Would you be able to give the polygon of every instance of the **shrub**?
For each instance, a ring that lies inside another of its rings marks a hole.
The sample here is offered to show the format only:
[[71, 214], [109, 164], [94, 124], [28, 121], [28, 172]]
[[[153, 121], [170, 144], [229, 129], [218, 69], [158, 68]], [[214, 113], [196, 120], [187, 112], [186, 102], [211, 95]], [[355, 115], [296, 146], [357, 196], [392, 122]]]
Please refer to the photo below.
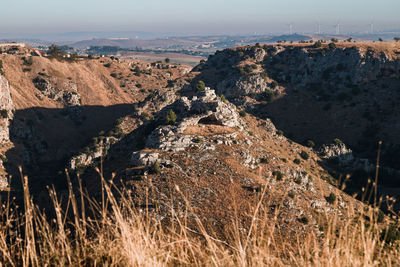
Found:
[[335, 138], [333, 141], [334, 144], [339, 145], [343, 144], [343, 141], [338, 138]]
[[241, 110], [240, 109], [239, 114], [241, 117], [246, 117], [247, 113], [243, 110]]
[[333, 43], [329, 43], [328, 47], [331, 51], [332, 50], [336, 49], [336, 44], [332, 42]]
[[277, 130], [276, 134], [280, 136], [282, 136], [284, 134], [282, 130]]
[[272, 81], [271, 84], [271, 86], [273, 89], [277, 87], [278, 85], [278, 84], [276, 81]]
[[197, 82], [196, 87], [196, 91], [199, 92], [204, 91], [205, 89], [205, 83], [201, 80]]
[[48, 51], [47, 53], [52, 57], [57, 58], [63, 55], [63, 51], [60, 48], [60, 47], [54, 44], [53, 43], [50, 47], [49, 45]]
[[0, 159], [3, 163], [7, 163], [8, 161], [7, 157], [5, 155], [1, 154], [0, 155]]
[[266, 164], [270, 161], [267, 160], [269, 159], [265, 157], [260, 159], [260, 163]]
[[30, 55], [30, 57], [22, 57], [23, 63], [23, 65], [30, 66], [33, 64], [33, 59]]
[[294, 181], [295, 183], [300, 185], [302, 182], [302, 178], [299, 176], [295, 178]]
[[225, 96], [222, 94], [220, 96], [221, 101], [225, 102], [226, 100]]
[[279, 181], [283, 179], [284, 175], [279, 171], [273, 171], [272, 175]]
[[304, 224], [308, 224], [309, 222], [309, 221], [308, 217], [304, 216], [303, 216], [299, 218], [298, 221]]
[[103, 66], [107, 68], [110, 68], [111, 67], [111, 63], [105, 63]]
[[200, 143], [204, 140], [200, 137], [196, 137], [194, 141], [196, 143]]
[[4, 75], [3, 67], [3, 63], [1, 59], [0, 61], [0, 75]]
[[314, 45], [315, 48], [319, 48], [322, 47], [322, 42], [323, 41], [319, 40], [315, 42]]
[[293, 192], [292, 191], [288, 193], [288, 196], [293, 199], [294, 199], [295, 196]]
[[306, 146], [311, 148], [315, 147], [315, 142], [311, 140], [307, 140], [306, 145]]
[[308, 160], [309, 158], [309, 154], [305, 151], [303, 151], [305, 150], [301, 151], [300, 155], [302, 159], [303, 158], [304, 160]]
[[252, 131], [248, 131], [248, 133], [250, 136], [254, 136], [254, 132]]
[[140, 70], [139, 66], [137, 66], [134, 68], [134, 72], [136, 76], [140, 76], [141, 72], [141, 68]]
[[150, 172], [153, 174], [160, 174], [161, 172], [161, 167], [159, 162], [157, 161], [155, 161], [152, 166], [151, 165]]
[[165, 120], [165, 123], [169, 125], [173, 125], [176, 121], [177, 118], [175, 112], [171, 109], [168, 113]]
[[301, 163], [300, 159], [297, 158], [292, 161], [296, 164], [300, 164]]
[[8, 111], [5, 109], [1, 109], [0, 112], [0, 117], [4, 119], [7, 118], [8, 118]]
[[169, 58], [165, 58], [165, 63], [169, 63], [170, 61], [170, 59]]
[[389, 226], [382, 231], [381, 235], [381, 239], [386, 241], [388, 243], [393, 243], [398, 240], [400, 240], [400, 232], [399, 227], [394, 224], [390, 224]]
[[274, 97], [274, 93], [270, 90], [266, 90], [264, 93], [264, 97], [266, 101], [270, 102], [273, 101]]
[[326, 201], [330, 204], [334, 204], [336, 202], [336, 198], [337, 198], [335, 194], [333, 192], [328, 195], [330, 196], [325, 197]]

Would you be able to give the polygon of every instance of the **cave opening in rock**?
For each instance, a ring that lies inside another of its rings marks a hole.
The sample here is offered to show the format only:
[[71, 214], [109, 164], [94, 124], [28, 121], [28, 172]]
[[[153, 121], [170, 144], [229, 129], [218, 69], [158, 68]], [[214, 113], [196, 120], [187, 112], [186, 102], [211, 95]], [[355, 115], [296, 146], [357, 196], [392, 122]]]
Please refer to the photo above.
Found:
[[211, 115], [207, 117], [203, 117], [205, 118], [200, 119], [198, 123], [200, 124], [217, 125], [221, 125], [221, 126], [223, 125], [222, 122], [217, 119], [214, 114]]

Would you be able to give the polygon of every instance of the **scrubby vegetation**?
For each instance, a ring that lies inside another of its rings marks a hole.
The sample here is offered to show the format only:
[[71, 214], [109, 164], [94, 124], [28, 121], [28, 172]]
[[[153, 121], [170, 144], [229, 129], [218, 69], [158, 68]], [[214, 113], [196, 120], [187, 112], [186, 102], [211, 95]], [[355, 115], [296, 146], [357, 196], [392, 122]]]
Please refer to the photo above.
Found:
[[[221, 239], [210, 233], [187, 203], [189, 209], [194, 219], [195, 225], [189, 225], [188, 212], [183, 217], [174, 212], [167, 228], [156, 218], [157, 210], [151, 212], [148, 208], [143, 212], [139, 211], [132, 200], [124, 194], [119, 195], [112, 181], [107, 181], [100, 174], [104, 203], [93, 201], [82, 188], [75, 192], [72, 184], [68, 177], [68, 191], [66, 204], [62, 203], [54, 189], [49, 189], [55, 218], [49, 221], [43, 212], [38, 209], [30, 196], [28, 178], [23, 178], [24, 204], [25, 213], [18, 213], [10, 201], [4, 203], [0, 209], [0, 214], [3, 219], [0, 223], [0, 260], [4, 266], [172, 266], [192, 265], [199, 266], [365, 266], [381, 265], [386, 266], [397, 266], [400, 262], [400, 253], [397, 247], [400, 233], [396, 224], [389, 222], [378, 223], [373, 209], [366, 209], [361, 213], [350, 210], [348, 223], [341, 224], [336, 217], [321, 214], [318, 224], [323, 234], [319, 240], [312, 232], [307, 232], [302, 238], [296, 239], [279, 238], [280, 234], [277, 219], [279, 207], [272, 216], [265, 211], [263, 203], [268, 203], [268, 197], [264, 202], [265, 191], [261, 192], [260, 200], [256, 205], [250, 217], [252, 223], [244, 230], [239, 222], [233, 222], [228, 230], [229, 238]], [[299, 223], [306, 225], [313, 222], [305, 215], [300, 215], [298, 219]], [[295, 202], [294, 192], [289, 192], [288, 196]], [[90, 211], [90, 217], [85, 211]]]

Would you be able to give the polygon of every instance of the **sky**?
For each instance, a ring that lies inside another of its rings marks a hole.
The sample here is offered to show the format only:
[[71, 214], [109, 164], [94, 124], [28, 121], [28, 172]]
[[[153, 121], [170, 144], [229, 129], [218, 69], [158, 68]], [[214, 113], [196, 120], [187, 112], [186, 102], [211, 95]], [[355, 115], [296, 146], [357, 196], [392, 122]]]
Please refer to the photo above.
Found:
[[133, 0], [0, 0], [0, 33], [17, 34], [30, 33], [34, 34], [91, 31], [137, 31], [152, 32], [162, 34], [180, 34], [184, 35], [207, 34], [250, 34], [284, 33], [289, 31], [289, 24], [293, 24], [293, 31], [299, 33], [306, 32], [311, 33], [317, 31], [317, 24], [320, 23], [322, 32], [326, 33], [335, 32], [334, 24], [341, 23], [341, 32], [368, 31], [372, 22], [376, 31], [400, 28], [400, 0], [250, 0], [147, 0], [141, 1]]

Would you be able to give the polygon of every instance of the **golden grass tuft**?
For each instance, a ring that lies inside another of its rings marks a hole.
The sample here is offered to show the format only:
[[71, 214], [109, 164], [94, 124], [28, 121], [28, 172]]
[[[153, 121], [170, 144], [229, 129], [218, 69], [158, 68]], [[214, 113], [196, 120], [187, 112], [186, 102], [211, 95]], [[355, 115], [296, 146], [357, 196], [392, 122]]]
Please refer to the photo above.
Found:
[[157, 212], [142, 211], [137, 209], [132, 199], [113, 185], [112, 179], [108, 182], [100, 175], [102, 186], [102, 202], [97, 202], [84, 193], [80, 181], [78, 190], [74, 192], [72, 184], [68, 176], [69, 195], [66, 203], [61, 203], [54, 189], [49, 188], [54, 216], [49, 218], [35, 206], [30, 196], [27, 177], [23, 177], [25, 214], [17, 213], [10, 200], [4, 203], [1, 208], [0, 235], [0, 266], [170, 266], [174, 265], [213, 266], [371, 266], [379, 265], [390, 266], [400, 266], [400, 253], [396, 244], [387, 244], [382, 237], [382, 230], [390, 226], [388, 217], [384, 223], [378, 223], [375, 209], [369, 208], [359, 212], [349, 209], [348, 220], [341, 222], [337, 216], [322, 215], [320, 219], [324, 226], [321, 236], [312, 231], [291, 239], [282, 236], [279, 231], [277, 211], [274, 216], [268, 215], [264, 208], [266, 186], [253, 212], [250, 226], [245, 229], [236, 221], [232, 223], [230, 235], [226, 240], [218, 239], [208, 232], [200, 219], [194, 215], [195, 229], [189, 227], [187, 214], [193, 214], [189, 206], [186, 215], [182, 216], [171, 207], [171, 218], [169, 223], [161, 223], [157, 218]]

